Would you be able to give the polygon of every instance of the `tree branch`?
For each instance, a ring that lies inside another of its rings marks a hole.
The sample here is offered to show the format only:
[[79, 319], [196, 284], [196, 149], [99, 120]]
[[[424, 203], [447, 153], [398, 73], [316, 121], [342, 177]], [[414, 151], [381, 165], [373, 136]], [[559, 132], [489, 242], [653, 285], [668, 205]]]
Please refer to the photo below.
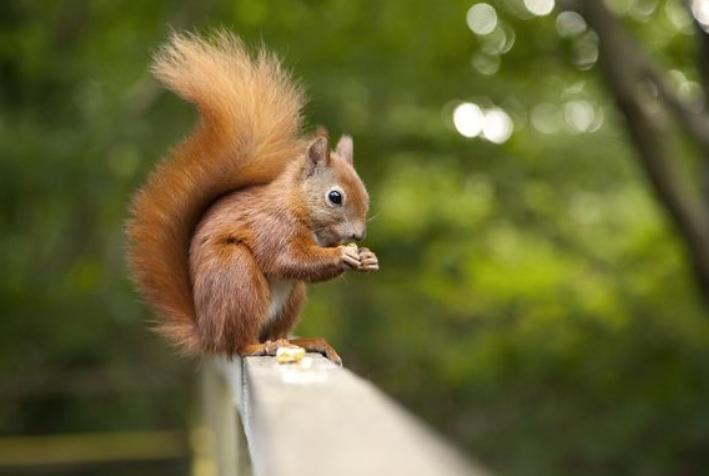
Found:
[[[695, 34], [699, 44], [697, 55], [697, 63], [700, 76], [700, 81], [704, 95], [704, 105], [706, 106], [709, 99], [709, 34], [700, 23], [692, 14], [690, 2], [686, 1], [685, 3], [688, 13], [694, 20], [694, 24]], [[709, 159], [708, 159], [702, 173], [703, 190], [705, 203], [709, 203]], [[709, 153], [704, 156], [709, 157]]]
[[[657, 88], [659, 96], [692, 139], [696, 141], [702, 149], [704, 158], [709, 162], [709, 118], [703, 102], [694, 104], [680, 97], [670, 85], [666, 74], [656, 67], [650, 58], [630, 36], [619, 30], [616, 35], [616, 40], [621, 41], [627, 54], [624, 60], [628, 74], [635, 76], [637, 80], [643, 79], [647, 80]], [[560, 5], [586, 14], [587, 20], [591, 20], [589, 9], [593, 10], [600, 8], [606, 11], [600, 14], [605, 18], [609, 18], [617, 25], [611, 25], [611, 29], [618, 29], [617, 21], [609, 11], [602, 5], [594, 5], [597, 1], [562, 0]], [[597, 25], [591, 24], [593, 28], [597, 30]], [[706, 91], [706, 82], [702, 83]], [[706, 38], [708, 36], [699, 28]]]
[[645, 78], [655, 85], [661, 98], [684, 128], [687, 133], [695, 140], [702, 149], [704, 159], [709, 162], [709, 116], [706, 115], [703, 102], [693, 106], [689, 103], [678, 96], [669, 85], [665, 75], [658, 70], [649, 60], [644, 54], [641, 63], [642, 68], [640, 72]]
[[628, 132], [657, 197], [665, 207], [688, 246], [694, 270], [705, 296], [709, 298], [709, 208], [690, 192], [692, 187], [684, 180], [672, 158], [668, 132], [656, 114], [652, 114], [645, 108], [640, 86], [643, 80], [651, 79], [668, 106], [690, 135], [702, 146], [705, 156], [709, 156], [709, 126], [704, 115], [699, 116], [693, 111], [671, 91], [663, 77], [636, 43], [629, 37], [613, 15], [601, 1], [592, 0], [580, 2], [566, 0], [564, 4], [573, 7], [583, 14], [589, 24], [599, 36], [599, 60], [602, 73], [619, 109], [625, 117]]

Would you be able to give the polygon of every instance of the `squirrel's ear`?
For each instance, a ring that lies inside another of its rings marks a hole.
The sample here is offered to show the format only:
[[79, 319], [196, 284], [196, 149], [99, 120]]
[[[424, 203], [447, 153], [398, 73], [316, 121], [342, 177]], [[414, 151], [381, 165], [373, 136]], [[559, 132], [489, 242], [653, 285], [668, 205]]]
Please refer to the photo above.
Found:
[[353, 140], [351, 136], [347, 135], [342, 135], [338, 142], [335, 152], [339, 156], [346, 160], [351, 164], [353, 163]]
[[307, 158], [308, 165], [307, 167], [308, 173], [312, 173], [315, 168], [327, 164], [329, 154], [327, 137], [319, 135], [310, 143], [307, 149]]

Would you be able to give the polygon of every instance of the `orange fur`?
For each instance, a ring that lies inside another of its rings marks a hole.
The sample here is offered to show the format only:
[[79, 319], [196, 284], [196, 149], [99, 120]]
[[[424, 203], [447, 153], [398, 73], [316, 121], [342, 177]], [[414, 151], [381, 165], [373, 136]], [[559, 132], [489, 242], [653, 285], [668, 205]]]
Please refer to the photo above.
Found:
[[127, 228], [129, 239], [129, 261], [141, 293], [164, 318], [158, 327], [161, 332], [188, 352], [199, 350], [202, 346], [195, 331], [194, 318], [195, 312], [188, 267], [188, 252], [190, 239], [197, 222], [204, 211], [215, 199], [227, 192], [271, 180], [303, 149], [298, 137], [304, 97], [302, 92], [282, 69], [277, 58], [263, 49], [250, 56], [239, 39], [220, 31], [209, 41], [190, 35], [175, 34], [154, 60], [152, 70], [157, 78], [183, 98], [195, 104], [200, 112], [200, 120], [191, 135], [172, 150], [167, 158], [161, 162], [134, 198], [131, 219]]
[[[129, 258], [140, 292], [163, 318], [157, 328], [184, 351], [248, 355], [273, 354], [275, 343], [285, 338], [294, 326], [305, 298], [305, 283], [330, 279], [349, 269], [372, 271], [378, 269], [377, 257], [368, 250], [354, 251], [341, 244], [364, 237], [369, 195], [352, 165], [352, 140], [346, 135], [331, 154], [326, 136], [319, 135], [309, 140], [299, 137], [303, 96], [272, 54], [262, 50], [251, 56], [237, 38], [222, 32], [209, 41], [188, 35], [175, 35], [154, 59], [153, 72], [165, 85], [198, 107], [201, 119], [189, 137], [179, 145], [156, 168], [134, 198], [132, 218], [128, 225], [130, 244]], [[336, 352], [320, 339], [301, 341], [339, 362]], [[343, 200], [337, 204], [329, 198], [335, 189]]]
[[[206, 350], [213, 352], [242, 353], [254, 343], [286, 337], [296, 323], [304, 298], [304, 281], [313, 282], [331, 279], [348, 269], [342, 264], [342, 247], [323, 247], [316, 240], [312, 221], [314, 216], [332, 225], [341, 225], [338, 219], [331, 223], [329, 216], [322, 217], [323, 204], [310, 205], [311, 201], [322, 201], [320, 190], [310, 193], [310, 188], [319, 183], [319, 177], [303, 180], [305, 158], [301, 156], [288, 165], [279, 177], [268, 184], [237, 191], [220, 198], [206, 213], [195, 231], [190, 250], [191, 275], [194, 285], [197, 329]], [[354, 173], [350, 166], [334, 156], [331, 160], [342, 166], [340, 183], [351, 192], [353, 216], [364, 218], [366, 203], [356, 193], [361, 188], [361, 181], [348, 189]], [[292, 283], [285, 300], [270, 318], [267, 313], [274, 298], [274, 287], [283, 282]], [[338, 235], [348, 236], [348, 231], [331, 231]], [[331, 165], [324, 171], [339, 170]]]

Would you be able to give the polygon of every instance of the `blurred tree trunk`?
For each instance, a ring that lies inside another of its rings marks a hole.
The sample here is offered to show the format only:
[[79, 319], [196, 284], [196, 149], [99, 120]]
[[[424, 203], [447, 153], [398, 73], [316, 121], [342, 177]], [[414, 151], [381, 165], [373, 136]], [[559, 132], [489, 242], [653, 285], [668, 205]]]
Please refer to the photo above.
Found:
[[578, 11], [599, 36], [599, 65], [607, 86], [624, 118], [629, 137], [637, 152], [637, 156], [653, 188], [655, 194], [668, 213], [686, 244], [691, 263], [703, 296], [709, 302], [709, 198], [700, 192], [703, 180], [692, 178], [671, 148], [672, 134], [669, 113], [684, 130], [701, 155], [702, 169], [709, 172], [709, 117], [706, 113], [709, 61], [706, 55], [709, 48], [709, 36], [699, 27], [700, 51], [699, 65], [705, 94], [700, 104], [691, 103], [677, 95], [670, 85], [665, 73], [658, 69], [636, 41], [630, 36], [616, 17], [608, 9], [602, 0], [565, 0], [561, 5]]
[[[709, 35], [695, 18], [694, 23], [696, 35], [698, 39], [699, 45], [697, 52], [697, 59], [700, 76], [700, 80], [704, 97], [704, 105], [709, 105]], [[703, 172], [703, 189], [705, 202], [709, 203], [709, 158], [704, 157], [707, 161]]]

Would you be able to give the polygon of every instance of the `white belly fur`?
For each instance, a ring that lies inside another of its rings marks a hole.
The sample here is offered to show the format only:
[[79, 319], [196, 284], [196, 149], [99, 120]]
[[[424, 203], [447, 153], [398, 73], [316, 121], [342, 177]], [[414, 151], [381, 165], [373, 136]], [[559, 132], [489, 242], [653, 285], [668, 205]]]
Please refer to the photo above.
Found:
[[266, 318], [266, 322], [263, 324], [269, 324], [278, 317], [287, 300], [290, 295], [294, 285], [294, 282], [290, 280], [280, 280], [278, 281], [273, 281], [269, 282], [270, 288], [270, 302]]

